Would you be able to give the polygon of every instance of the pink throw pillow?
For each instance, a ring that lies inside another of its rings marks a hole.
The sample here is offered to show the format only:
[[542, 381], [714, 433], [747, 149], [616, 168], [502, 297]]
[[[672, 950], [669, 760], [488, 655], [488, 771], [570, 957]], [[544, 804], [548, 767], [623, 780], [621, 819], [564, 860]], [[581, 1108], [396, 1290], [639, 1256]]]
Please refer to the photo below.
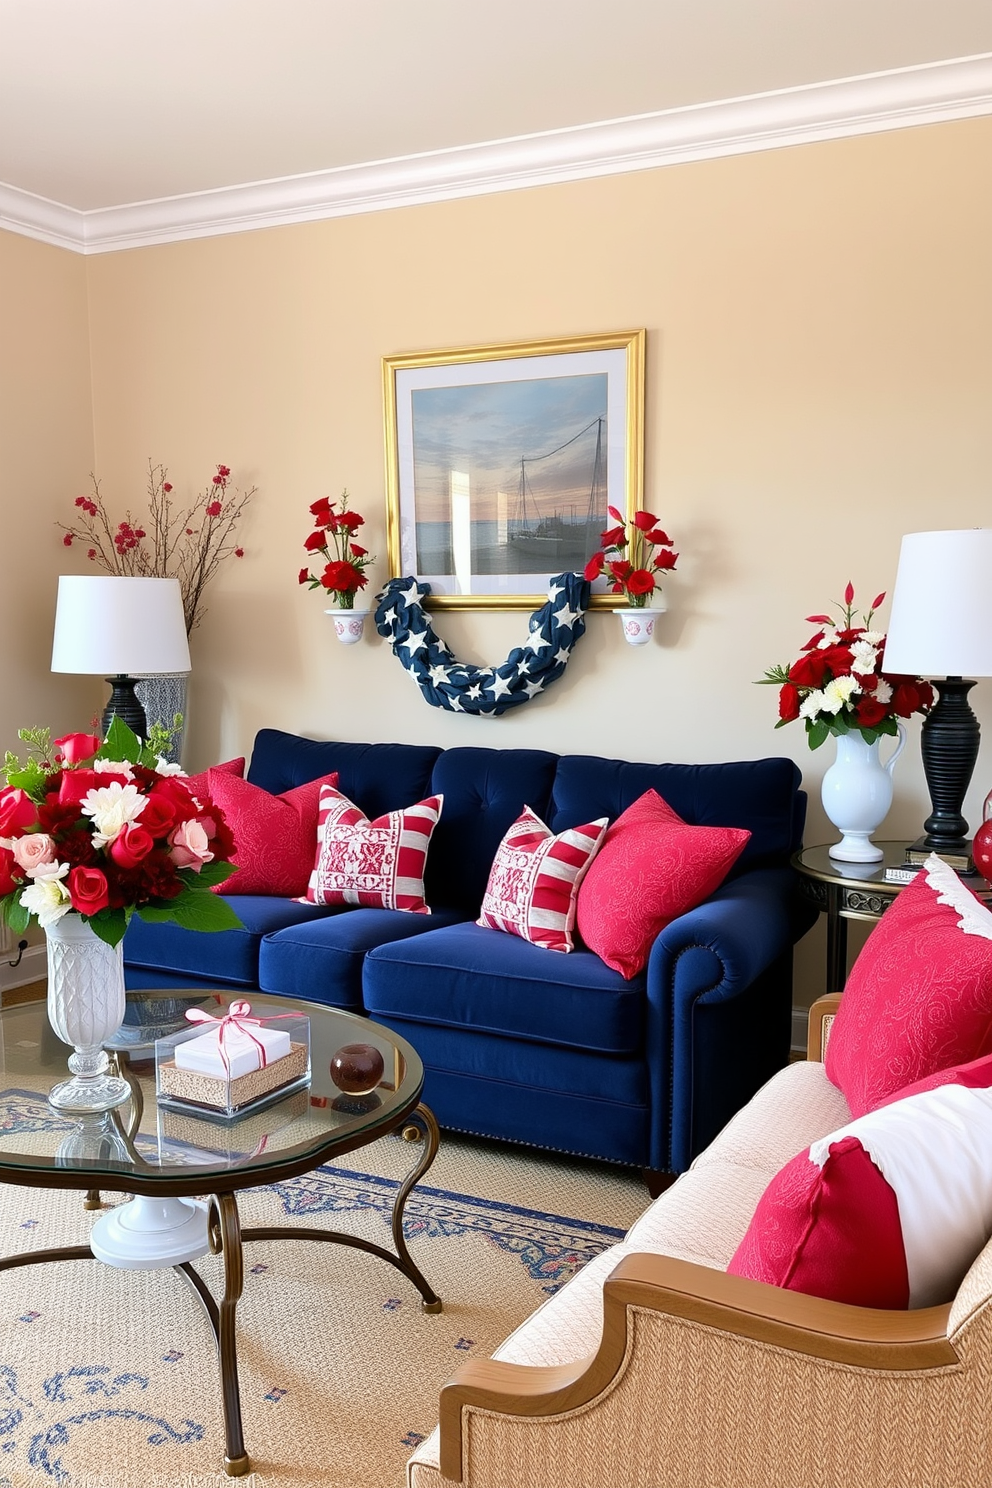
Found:
[[578, 888], [604, 837], [608, 818], [604, 817], [556, 835], [526, 806], [517, 821], [509, 828], [500, 845], [491, 870], [478, 924], [484, 927], [504, 931], [551, 950], [567, 953], [572, 950]]
[[992, 1088], [963, 1083], [958, 1070], [950, 1070], [942, 1085], [902, 1096], [816, 1142], [786, 1165], [769, 1183], [727, 1272], [852, 1305], [887, 1308], [925, 1307], [949, 1301], [992, 1232]]
[[312, 865], [321, 788], [338, 782], [337, 771], [275, 796], [220, 767], [207, 770], [206, 791], [224, 813], [237, 846], [232, 860], [239, 870], [218, 887], [225, 894], [297, 897], [305, 893]]
[[744, 829], [688, 825], [654, 790], [648, 790], [613, 823], [578, 893], [577, 928], [586, 946], [629, 980], [644, 970], [655, 938], [668, 923], [704, 901], [721, 884], [752, 835]]
[[430, 839], [442, 811], [443, 795], [432, 796], [406, 809], [394, 811], [370, 821], [358, 807], [330, 784], [321, 790], [317, 827], [317, 854], [304, 899], [321, 905], [377, 907], [430, 915], [424, 896], [424, 872]]
[[828, 1078], [844, 1093], [853, 1116], [860, 1116], [879, 1105], [887, 1096], [934, 1072], [992, 1051], [992, 914], [947, 865], [932, 855], [921, 873], [897, 897], [870, 934], [851, 971], [827, 1045], [825, 1068]]

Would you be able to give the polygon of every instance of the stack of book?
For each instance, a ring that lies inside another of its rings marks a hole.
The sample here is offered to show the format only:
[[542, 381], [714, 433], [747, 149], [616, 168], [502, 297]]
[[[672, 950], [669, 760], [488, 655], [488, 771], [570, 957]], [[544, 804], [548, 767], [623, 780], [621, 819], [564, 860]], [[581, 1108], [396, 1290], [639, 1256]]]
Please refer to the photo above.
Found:
[[975, 869], [972, 858], [970, 840], [959, 850], [948, 851], [936, 850], [926, 845], [925, 838], [921, 837], [906, 848], [902, 865], [885, 867], [883, 878], [885, 882], [903, 884], [911, 882], [922, 868], [929, 856], [933, 854], [954, 869], [963, 879], [976, 881], [970, 886], [985, 885], [986, 881]]

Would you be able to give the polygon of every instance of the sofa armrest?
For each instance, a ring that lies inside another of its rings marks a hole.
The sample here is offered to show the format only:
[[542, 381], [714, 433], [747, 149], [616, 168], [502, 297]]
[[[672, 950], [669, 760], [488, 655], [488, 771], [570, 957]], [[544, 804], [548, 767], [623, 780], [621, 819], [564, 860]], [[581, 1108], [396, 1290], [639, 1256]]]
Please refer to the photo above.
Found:
[[[790, 1292], [661, 1255], [640, 1253], [624, 1257], [604, 1284], [604, 1330], [598, 1352], [572, 1364], [541, 1368], [492, 1360], [467, 1362], [441, 1391], [440, 1466], [443, 1477], [462, 1480], [466, 1419], [475, 1411], [539, 1424], [581, 1409], [609, 1413], [638, 1355], [659, 1342], [658, 1330], [674, 1332], [668, 1345], [678, 1355], [696, 1339], [716, 1348], [730, 1335], [753, 1349], [757, 1374], [769, 1373], [769, 1359], [776, 1360], [766, 1384], [788, 1389], [791, 1357], [799, 1370], [822, 1362], [816, 1372], [821, 1390], [854, 1394], [857, 1370], [869, 1388], [873, 1377], [887, 1382], [900, 1374], [941, 1376], [960, 1365], [959, 1353], [947, 1338], [949, 1306], [902, 1312], [856, 1308]], [[677, 1381], [655, 1362], [647, 1374], [652, 1394], [636, 1406], [648, 1421], [661, 1421], [667, 1413], [659, 1402], [667, 1389], [693, 1389], [693, 1378]], [[720, 1429], [704, 1398], [712, 1381], [699, 1377], [698, 1413]], [[560, 1430], [548, 1438], [548, 1452], [560, 1453], [563, 1439]], [[733, 1406], [725, 1401], [719, 1415], [734, 1414]], [[769, 1397], [767, 1411], [774, 1414], [775, 1400]], [[636, 1389], [644, 1391], [643, 1374]]]
[[808, 1020], [807, 1060], [821, 1063], [825, 1057], [827, 1042], [832, 1024], [840, 1005], [842, 993], [830, 993], [819, 998], [810, 1006]]

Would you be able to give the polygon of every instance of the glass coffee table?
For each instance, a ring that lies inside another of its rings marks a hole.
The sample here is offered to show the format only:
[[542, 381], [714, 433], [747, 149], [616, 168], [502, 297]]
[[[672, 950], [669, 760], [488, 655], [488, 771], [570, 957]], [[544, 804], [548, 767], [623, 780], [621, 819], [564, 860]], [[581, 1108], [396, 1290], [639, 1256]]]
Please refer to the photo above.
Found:
[[[94, 1223], [90, 1244], [23, 1252], [0, 1259], [0, 1271], [38, 1263], [95, 1258], [121, 1269], [174, 1268], [194, 1290], [212, 1326], [218, 1348], [225, 1428], [225, 1472], [236, 1477], [251, 1471], [243, 1437], [235, 1331], [236, 1308], [244, 1284], [242, 1243], [265, 1238], [337, 1243], [373, 1254], [398, 1269], [419, 1291], [423, 1310], [439, 1313], [442, 1303], [409, 1255], [403, 1233], [403, 1210], [410, 1191], [431, 1166], [440, 1144], [436, 1119], [420, 1101], [424, 1069], [414, 1049], [395, 1033], [362, 1017], [320, 1005], [269, 995], [250, 995], [253, 1015], [301, 1013], [310, 1018], [312, 1078], [309, 1085], [232, 1122], [156, 1103], [154, 1040], [186, 1027], [185, 1010], [197, 1006], [217, 1018], [236, 998], [211, 992], [129, 992], [125, 1024], [107, 1044], [132, 1091], [131, 1101], [114, 1111], [73, 1118], [47, 1105], [46, 1092], [65, 1068], [66, 1048], [51, 1030], [43, 1001], [13, 1006], [0, 1012], [0, 1099], [6, 1108], [0, 1126], [0, 1183], [84, 1191], [87, 1208], [101, 1207], [100, 1190], [132, 1194], [132, 1202], [113, 1206]], [[406, 1138], [424, 1140], [418, 1161], [396, 1193], [391, 1220], [393, 1252], [356, 1235], [310, 1227], [270, 1226], [241, 1229], [236, 1192], [302, 1175], [401, 1127]], [[371, 1045], [382, 1055], [383, 1071], [374, 1090], [347, 1096], [331, 1081], [330, 1064], [343, 1045]], [[191, 1262], [209, 1252], [223, 1256], [224, 1295], [216, 1299]], [[27, 1103], [31, 1119], [20, 1121], [9, 1117], [17, 1103]]]

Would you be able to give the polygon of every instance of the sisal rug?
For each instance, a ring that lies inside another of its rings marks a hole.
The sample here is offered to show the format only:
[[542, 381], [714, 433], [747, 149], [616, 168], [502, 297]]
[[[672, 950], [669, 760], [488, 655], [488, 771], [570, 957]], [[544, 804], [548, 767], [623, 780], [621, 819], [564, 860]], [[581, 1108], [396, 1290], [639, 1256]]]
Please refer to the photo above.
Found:
[[[436, 1424], [438, 1389], [464, 1358], [487, 1356], [530, 1312], [597, 1253], [618, 1240], [649, 1201], [639, 1176], [628, 1171], [443, 1135], [439, 1157], [405, 1209], [410, 1252], [445, 1302], [441, 1315], [424, 1315], [414, 1288], [392, 1267], [350, 1248], [299, 1242], [253, 1242], [245, 1247], [245, 1290], [238, 1308], [238, 1350], [245, 1437], [254, 1472], [236, 1481], [224, 1476], [219, 1374], [212, 1332], [187, 1283], [170, 1271], [120, 1272], [88, 1259], [0, 1272], [0, 1488], [215, 1488], [234, 1482], [259, 1488], [404, 1488], [406, 1458]], [[246, 1192], [238, 1199], [243, 1225], [298, 1223], [354, 1231], [389, 1247], [389, 1213], [395, 1189], [412, 1165], [412, 1148], [394, 1135], [344, 1159], [350, 1167], [326, 1168], [291, 1182]], [[9, 1186], [0, 1190], [0, 1254], [85, 1242], [95, 1215], [83, 1211], [80, 1194]], [[8, 1092], [0, 1118], [8, 1131], [39, 1105]], [[220, 1260], [208, 1256], [196, 1265], [219, 1294]]]

